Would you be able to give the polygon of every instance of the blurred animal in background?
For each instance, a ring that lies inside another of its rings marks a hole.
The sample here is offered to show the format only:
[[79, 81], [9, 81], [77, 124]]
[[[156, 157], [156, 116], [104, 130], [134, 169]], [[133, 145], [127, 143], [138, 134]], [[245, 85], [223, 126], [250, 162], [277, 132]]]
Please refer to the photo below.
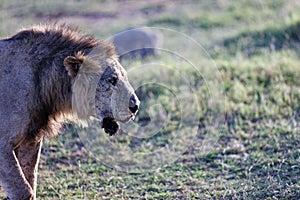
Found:
[[143, 59], [149, 56], [152, 56], [158, 53], [158, 49], [162, 47], [163, 39], [163, 37], [160, 31], [156, 30], [152, 30], [151, 28], [135, 28], [133, 29], [129, 29], [116, 34], [113, 36], [112, 41], [114, 44], [116, 48], [116, 50], [120, 58], [120, 59], [129, 58], [141, 58]]

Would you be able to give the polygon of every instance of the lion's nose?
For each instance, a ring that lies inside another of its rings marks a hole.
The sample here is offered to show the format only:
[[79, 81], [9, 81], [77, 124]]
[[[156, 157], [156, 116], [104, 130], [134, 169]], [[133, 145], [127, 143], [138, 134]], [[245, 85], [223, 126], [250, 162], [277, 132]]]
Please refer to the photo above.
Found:
[[139, 101], [137, 97], [135, 96], [137, 95], [132, 95], [130, 98], [129, 105], [129, 109], [132, 113], [136, 113], [139, 107], [140, 102]]

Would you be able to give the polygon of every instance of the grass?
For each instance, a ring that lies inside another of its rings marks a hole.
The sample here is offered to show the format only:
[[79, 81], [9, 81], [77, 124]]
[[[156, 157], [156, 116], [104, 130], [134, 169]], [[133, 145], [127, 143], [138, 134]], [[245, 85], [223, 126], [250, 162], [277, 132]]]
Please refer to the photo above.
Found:
[[224, 46], [228, 48], [230, 52], [235, 52], [239, 49], [250, 55], [256, 54], [260, 54], [260, 51], [264, 49], [272, 49], [277, 50], [285, 48], [286, 49], [291, 48], [296, 50], [294, 51], [299, 51], [300, 31], [300, 23], [299, 21], [294, 24], [290, 25], [286, 27], [274, 28], [268, 28], [264, 30], [260, 31], [246, 32], [242, 33], [236, 37], [226, 39], [224, 42]]
[[[67, 1], [57, 4], [47, 1], [26, 6], [21, 3], [0, 1], [1, 14], [6, 23], [0, 23], [0, 34], [5, 37], [21, 27], [14, 25], [16, 21], [20, 21], [20, 26], [52, 20], [65, 21], [76, 25], [99, 38], [107, 38], [113, 34], [129, 27], [144, 26], [155, 26], [173, 29], [189, 36], [202, 45], [206, 52], [190, 40], [175, 32], [161, 30], [164, 36], [164, 47], [183, 56], [182, 58], [163, 50], [159, 55], [140, 61], [123, 61], [134, 86], [141, 86], [137, 91], [144, 103], [137, 120], [140, 126], [126, 127], [125, 131], [114, 137], [110, 138], [94, 126], [87, 130], [72, 128], [66, 130], [55, 140], [46, 140], [42, 151], [37, 192], [39, 199], [300, 199], [300, 69], [299, 64], [300, 24], [299, 5], [294, 1], [253, 0], [255, 1], [209, 1], [205, 2], [187, 1], [183, 4], [155, 1], [147, 2], [96, 2]], [[112, 15], [97, 15], [93, 18], [85, 16], [90, 13], [108, 13]], [[46, 17], [38, 19], [36, 13], [46, 12]], [[22, 13], [22, 19], [16, 14]], [[124, 9], [118, 10], [121, 5]]]

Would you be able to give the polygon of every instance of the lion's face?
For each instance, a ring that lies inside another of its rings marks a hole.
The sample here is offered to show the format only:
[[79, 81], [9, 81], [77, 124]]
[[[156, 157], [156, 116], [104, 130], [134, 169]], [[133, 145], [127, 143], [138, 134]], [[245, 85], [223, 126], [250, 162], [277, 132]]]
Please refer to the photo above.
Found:
[[79, 55], [75, 57], [69, 56], [64, 60], [64, 64], [69, 74], [72, 78], [72, 109], [79, 119], [85, 119], [92, 115], [100, 119], [105, 132], [111, 135], [115, 134], [119, 128], [117, 121], [122, 122], [126, 122], [134, 118], [138, 110], [140, 103], [134, 91], [127, 78], [126, 72], [117, 59], [112, 58], [100, 59], [95, 59]]
[[137, 112], [140, 103], [134, 91], [127, 78], [127, 75], [125, 70], [117, 60], [113, 59], [107, 59], [104, 65], [103, 72], [98, 83], [96, 90], [95, 100], [96, 114], [98, 118], [102, 121], [102, 126], [106, 133], [113, 134], [117, 131], [119, 127], [116, 121], [126, 122], [134, 118]]

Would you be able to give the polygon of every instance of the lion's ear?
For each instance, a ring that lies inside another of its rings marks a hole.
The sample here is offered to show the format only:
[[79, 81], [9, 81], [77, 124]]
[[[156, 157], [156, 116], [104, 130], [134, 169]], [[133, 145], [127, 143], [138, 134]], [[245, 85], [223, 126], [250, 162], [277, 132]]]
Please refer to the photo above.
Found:
[[78, 58], [71, 56], [69, 56], [65, 58], [63, 63], [66, 68], [68, 72], [69, 76], [73, 78], [76, 77], [77, 73], [78, 73], [79, 69], [83, 62], [83, 59], [82, 58]]

